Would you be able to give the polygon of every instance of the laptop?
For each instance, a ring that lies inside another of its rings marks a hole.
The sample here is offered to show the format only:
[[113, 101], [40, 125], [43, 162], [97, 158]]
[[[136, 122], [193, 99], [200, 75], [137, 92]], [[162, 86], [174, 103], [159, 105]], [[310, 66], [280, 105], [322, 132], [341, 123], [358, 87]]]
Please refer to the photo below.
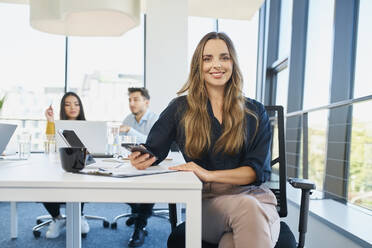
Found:
[[11, 138], [13, 134], [16, 129], [17, 125], [12, 124], [8, 124], [0, 123], [0, 155], [2, 155]]
[[[55, 120], [55, 130], [73, 130], [80, 139], [81, 141], [89, 151], [93, 157], [113, 157], [110, 155], [106, 155], [107, 137], [107, 123], [102, 121], [87, 121]], [[66, 146], [65, 142], [62, 139], [60, 135], [56, 135], [56, 140], [57, 148]]]

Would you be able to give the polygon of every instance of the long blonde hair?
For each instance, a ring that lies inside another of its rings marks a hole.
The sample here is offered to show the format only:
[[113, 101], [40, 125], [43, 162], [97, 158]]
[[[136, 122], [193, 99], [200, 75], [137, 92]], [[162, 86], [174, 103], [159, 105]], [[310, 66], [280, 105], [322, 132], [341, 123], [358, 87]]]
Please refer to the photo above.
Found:
[[179, 95], [187, 91], [187, 101], [188, 107], [183, 116], [182, 121], [185, 132], [185, 151], [188, 156], [192, 158], [200, 158], [204, 152], [210, 148], [211, 144], [211, 121], [207, 109], [208, 95], [202, 70], [203, 62], [203, 51], [207, 42], [212, 39], [222, 39], [226, 44], [233, 63], [232, 75], [226, 84], [224, 92], [223, 115], [222, 127], [223, 127], [222, 133], [216, 142], [213, 148], [215, 152], [222, 152], [233, 155], [239, 152], [243, 145], [247, 131], [246, 127], [245, 112], [253, 115], [256, 120], [256, 131], [258, 124], [258, 119], [255, 113], [245, 107], [245, 99], [242, 92], [243, 81], [242, 74], [238, 65], [236, 52], [232, 42], [228, 36], [224, 33], [210, 32], [203, 37], [196, 48], [192, 58], [189, 76], [187, 81], [177, 94]]

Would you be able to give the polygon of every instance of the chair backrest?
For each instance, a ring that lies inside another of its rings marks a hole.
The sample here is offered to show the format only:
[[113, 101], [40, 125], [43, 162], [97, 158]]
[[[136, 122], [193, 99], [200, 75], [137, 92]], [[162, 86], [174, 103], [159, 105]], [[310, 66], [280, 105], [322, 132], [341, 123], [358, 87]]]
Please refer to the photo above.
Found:
[[264, 106], [270, 118], [271, 127], [272, 131], [272, 140], [271, 151], [272, 161], [271, 159], [272, 174], [270, 180], [266, 183], [270, 188], [275, 195], [278, 202], [277, 209], [280, 217], [287, 217], [287, 206], [286, 183], [287, 177], [286, 173], [285, 138], [284, 115], [283, 106]]

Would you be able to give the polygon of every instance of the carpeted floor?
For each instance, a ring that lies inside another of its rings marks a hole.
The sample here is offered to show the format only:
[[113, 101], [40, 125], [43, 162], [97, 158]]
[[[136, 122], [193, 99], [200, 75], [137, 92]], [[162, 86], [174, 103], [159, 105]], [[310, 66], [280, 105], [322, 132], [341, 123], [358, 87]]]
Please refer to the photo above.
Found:
[[[37, 248], [41, 247], [49, 248], [66, 247], [66, 242], [65, 229], [58, 238], [50, 240], [45, 238], [45, 234], [46, 228], [42, 229], [41, 238], [35, 239], [32, 232], [32, 228], [35, 224], [36, 216], [47, 214], [41, 203], [17, 203], [18, 221], [18, 239], [10, 239], [10, 204], [6, 202], [0, 202], [0, 248], [13, 248], [17, 247], [22, 248]], [[82, 240], [82, 247], [87, 248], [108, 247], [112, 248], [119, 247], [127, 247], [127, 243], [134, 228], [125, 226], [125, 219], [121, 219], [118, 223], [118, 228], [114, 230], [110, 228], [103, 228], [102, 221], [89, 220], [90, 230], [87, 237]], [[160, 218], [153, 217], [149, 219], [147, 227], [149, 233], [142, 248], [159, 248], [166, 247], [166, 243], [170, 230], [170, 225], [168, 221]], [[84, 213], [91, 215], [105, 216], [110, 223], [115, 216], [129, 211], [129, 207], [125, 204], [107, 203], [87, 203], [84, 207]], [[166, 207], [168, 204], [158, 204], [154, 207]]]

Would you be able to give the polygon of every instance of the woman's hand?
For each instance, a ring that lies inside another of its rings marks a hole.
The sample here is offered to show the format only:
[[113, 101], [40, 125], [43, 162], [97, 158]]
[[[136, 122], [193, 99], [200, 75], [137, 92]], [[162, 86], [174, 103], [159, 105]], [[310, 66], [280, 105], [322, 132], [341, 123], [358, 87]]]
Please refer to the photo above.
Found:
[[45, 111], [45, 115], [48, 122], [54, 122], [54, 112], [51, 104]]
[[132, 165], [133, 166], [139, 170], [143, 170], [149, 167], [156, 161], [156, 157], [152, 156], [151, 158], [149, 154], [146, 154], [148, 153], [141, 155], [141, 153], [139, 152], [133, 152], [127, 157], [129, 158]]
[[205, 169], [193, 162], [188, 162], [188, 163], [170, 167], [168, 168], [172, 170], [185, 171], [192, 171], [201, 181], [206, 182], [211, 182], [212, 180], [212, 172]]

